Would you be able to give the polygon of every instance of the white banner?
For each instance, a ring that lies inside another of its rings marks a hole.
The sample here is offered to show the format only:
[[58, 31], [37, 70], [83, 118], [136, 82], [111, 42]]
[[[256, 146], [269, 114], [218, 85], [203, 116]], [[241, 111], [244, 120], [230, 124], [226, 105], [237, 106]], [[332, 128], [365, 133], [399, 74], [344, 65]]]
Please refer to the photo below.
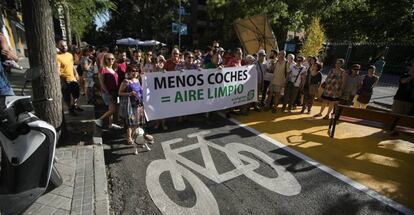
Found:
[[257, 75], [252, 66], [244, 66], [219, 69], [195, 70], [147, 73], [143, 77], [143, 85], [144, 91], [143, 95], [144, 101], [144, 108], [147, 120], [153, 120], [200, 113], [214, 111], [233, 107], [257, 101]]

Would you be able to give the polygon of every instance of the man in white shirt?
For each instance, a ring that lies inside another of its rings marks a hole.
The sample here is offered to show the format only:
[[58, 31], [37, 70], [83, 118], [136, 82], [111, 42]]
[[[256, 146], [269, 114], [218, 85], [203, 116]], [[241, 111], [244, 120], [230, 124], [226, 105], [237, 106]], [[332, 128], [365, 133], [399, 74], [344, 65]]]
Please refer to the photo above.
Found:
[[271, 72], [269, 75], [268, 70], [268, 68], [266, 58], [266, 54], [265, 50], [261, 49], [257, 54], [258, 54], [258, 59], [256, 63], [255, 62], [255, 67], [258, 73], [259, 77], [262, 77], [262, 80], [260, 80], [259, 86], [262, 86], [262, 96], [260, 102], [262, 107], [264, 104], [264, 103], [266, 96], [267, 90], [270, 84], [271, 79], [272, 75]]
[[300, 88], [303, 87], [304, 82], [306, 73], [306, 69], [302, 64], [304, 58], [300, 56], [298, 56], [296, 61], [296, 65], [293, 66], [288, 74], [287, 79], [287, 84], [285, 90], [284, 96], [284, 100], [282, 110], [283, 112], [286, 108], [286, 105], [288, 105], [288, 112], [290, 113], [292, 109], [293, 102], [294, 102], [296, 98]]
[[[286, 54], [287, 53], [283, 50], [279, 52], [277, 56], [277, 60], [274, 65], [273, 70], [273, 75], [266, 102], [266, 109], [272, 108], [272, 113], [276, 113], [277, 109], [277, 105], [279, 104], [279, 100], [282, 91], [285, 86], [286, 82], [286, 78], [289, 71], [290, 71], [287, 60], [285, 58]], [[273, 98], [273, 104], [274, 106], [272, 107], [272, 96]]]

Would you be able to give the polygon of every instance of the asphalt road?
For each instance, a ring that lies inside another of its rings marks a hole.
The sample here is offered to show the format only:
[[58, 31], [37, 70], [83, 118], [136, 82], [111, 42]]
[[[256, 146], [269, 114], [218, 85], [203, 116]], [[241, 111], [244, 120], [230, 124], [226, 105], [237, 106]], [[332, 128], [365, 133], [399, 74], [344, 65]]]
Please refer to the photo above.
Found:
[[257, 214], [400, 214], [396, 210], [369, 196], [271, 143], [219, 116], [213, 115], [209, 122], [202, 117], [192, 117], [189, 122], [179, 124], [172, 120], [167, 122], [170, 130], [166, 132], [152, 131], [156, 140], [150, 152], [141, 151], [135, 156], [133, 147], [124, 145], [125, 141], [122, 132], [107, 131], [103, 134], [104, 144], [109, 145], [105, 155], [109, 178], [111, 210], [116, 214]]

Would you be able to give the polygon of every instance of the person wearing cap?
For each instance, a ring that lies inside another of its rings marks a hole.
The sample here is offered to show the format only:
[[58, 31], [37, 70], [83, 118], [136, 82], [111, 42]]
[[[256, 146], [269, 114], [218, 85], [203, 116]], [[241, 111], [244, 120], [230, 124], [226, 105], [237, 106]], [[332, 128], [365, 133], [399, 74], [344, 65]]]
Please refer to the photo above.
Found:
[[354, 99], [354, 106], [355, 108], [359, 108], [366, 109], [367, 106], [370, 100], [373, 93], [373, 89], [378, 82], [379, 78], [375, 74], [375, 66], [371, 65], [368, 68], [368, 74], [363, 77], [362, 80], [362, 84], [360, 84], [360, 86]]
[[306, 74], [306, 68], [301, 64], [304, 60], [304, 58], [300, 56], [298, 56], [296, 60], [296, 65], [292, 67], [292, 68], [288, 73], [287, 78], [287, 82], [284, 97], [282, 111], [284, 111], [287, 104], [287, 110], [290, 114], [293, 108], [293, 104], [296, 98], [300, 88], [304, 87], [303, 86]]
[[345, 84], [342, 92], [340, 104], [347, 105], [352, 105], [352, 103], [357, 92], [362, 82], [361, 76], [359, 74], [361, 67], [359, 64], [353, 64], [349, 72], [347, 80]]
[[264, 107], [264, 103], [268, 86], [268, 85], [265, 84], [264, 77], [267, 71], [268, 67], [266, 60], [266, 54], [264, 50], [262, 49], [260, 49], [257, 54], [257, 60], [254, 67], [257, 72], [258, 80], [258, 89], [262, 90], [261, 91], [261, 93], [260, 106]]
[[273, 75], [266, 102], [266, 109], [271, 109], [273, 113], [277, 113], [277, 108], [281, 94], [285, 86], [286, 82], [286, 77], [290, 70], [288, 63], [288, 62], [285, 58], [286, 54], [287, 53], [283, 50], [279, 52], [277, 56], [277, 60], [274, 66], [273, 73]]

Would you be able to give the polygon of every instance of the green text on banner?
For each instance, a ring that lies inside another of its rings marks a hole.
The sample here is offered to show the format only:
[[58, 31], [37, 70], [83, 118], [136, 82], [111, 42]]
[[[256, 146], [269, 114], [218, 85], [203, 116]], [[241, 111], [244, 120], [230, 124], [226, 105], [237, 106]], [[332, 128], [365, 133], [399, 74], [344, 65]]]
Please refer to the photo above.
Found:
[[144, 109], [148, 121], [153, 120], [220, 110], [246, 104], [257, 101], [257, 75], [255, 70], [251, 64], [250, 66], [245, 66], [217, 69], [193, 70], [147, 73], [143, 76], [144, 100]]

